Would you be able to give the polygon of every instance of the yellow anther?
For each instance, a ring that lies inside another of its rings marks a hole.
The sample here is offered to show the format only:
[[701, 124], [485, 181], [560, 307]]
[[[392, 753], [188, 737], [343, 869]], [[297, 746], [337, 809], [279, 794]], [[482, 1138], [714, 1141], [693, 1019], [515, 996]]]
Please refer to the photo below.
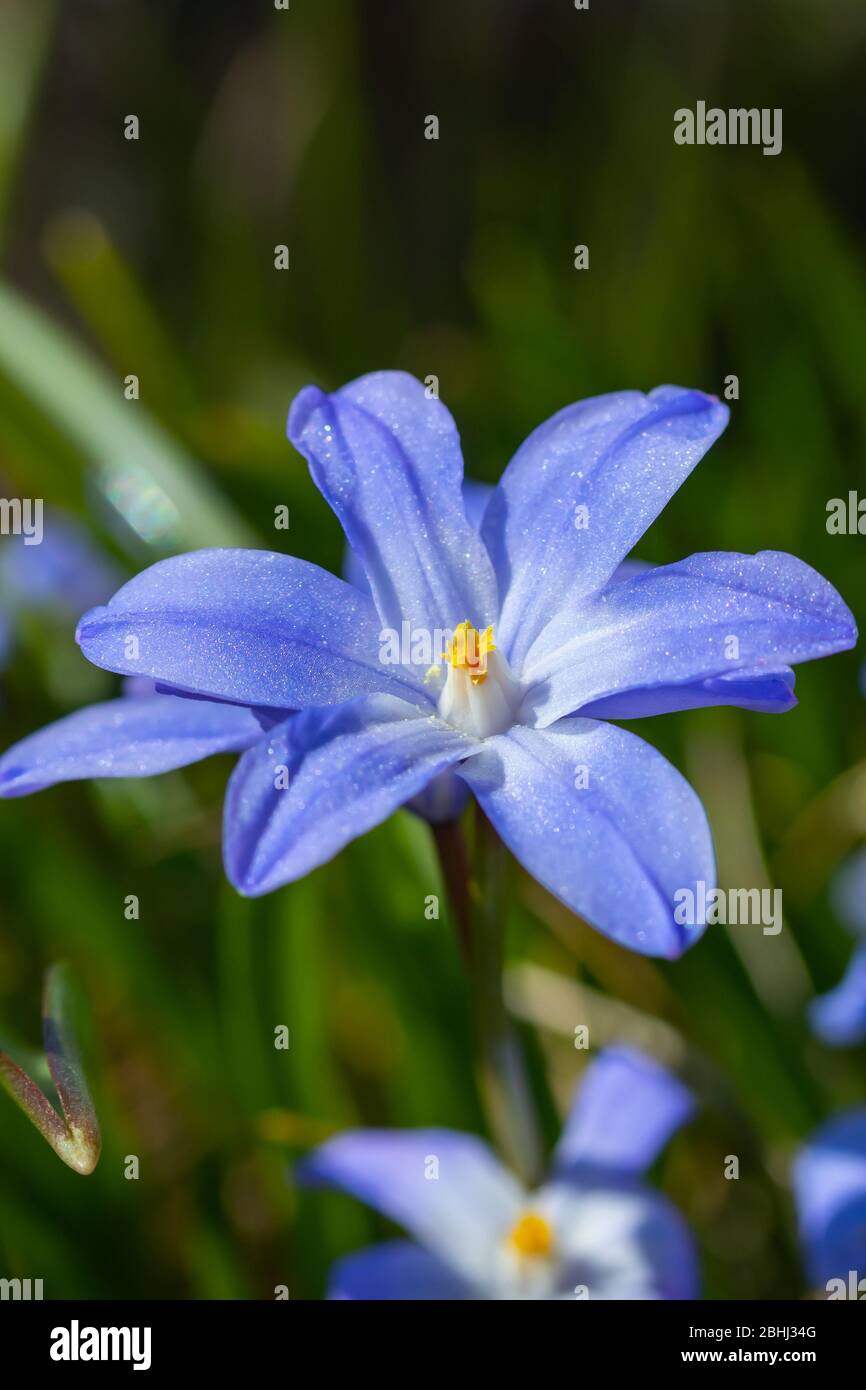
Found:
[[553, 1232], [548, 1222], [542, 1217], [534, 1213], [525, 1213], [516, 1223], [509, 1234], [508, 1243], [521, 1256], [540, 1258], [549, 1256], [553, 1248]]
[[453, 669], [467, 672], [473, 685], [482, 684], [487, 676], [487, 654], [497, 651], [494, 642], [492, 624], [481, 633], [467, 620], [457, 626], [451, 639], [447, 644], [444, 657]]

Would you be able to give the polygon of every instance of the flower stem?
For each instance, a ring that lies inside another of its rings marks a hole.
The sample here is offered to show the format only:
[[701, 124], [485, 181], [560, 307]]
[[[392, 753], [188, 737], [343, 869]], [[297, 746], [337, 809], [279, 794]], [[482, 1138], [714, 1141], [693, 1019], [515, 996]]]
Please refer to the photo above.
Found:
[[471, 875], [469, 858], [459, 825], [434, 827], [436, 842], [457, 925], [471, 988], [478, 1059], [479, 1085], [491, 1133], [504, 1156], [524, 1182], [535, 1184], [541, 1167], [541, 1149], [532, 1097], [520, 1044], [506, 1010], [502, 985], [506, 923], [507, 851], [481, 809], [476, 806], [475, 839]]
[[467, 969], [471, 968], [472, 956], [472, 907], [469, 882], [470, 876], [469, 861], [465, 842], [459, 821], [453, 820], [448, 822], [432, 824], [432, 829], [443, 878], [447, 887], [457, 931], [458, 943]]

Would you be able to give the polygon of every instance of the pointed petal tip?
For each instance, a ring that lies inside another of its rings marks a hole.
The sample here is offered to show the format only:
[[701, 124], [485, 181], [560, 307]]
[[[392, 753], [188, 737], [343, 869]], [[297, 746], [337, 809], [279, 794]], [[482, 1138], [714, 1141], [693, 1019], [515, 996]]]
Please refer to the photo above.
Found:
[[310, 385], [301, 390], [295, 397], [289, 409], [286, 428], [287, 437], [296, 448], [300, 449], [300, 443], [311, 415], [327, 398], [325, 393], [318, 386]]
[[706, 923], [690, 928], [680, 929], [678, 935], [672, 936], [668, 950], [664, 952], [662, 958], [674, 961], [679, 959], [695, 946], [704, 934], [706, 930]]
[[727, 424], [730, 417], [730, 407], [716, 395], [698, 388], [689, 388], [671, 384], [662, 384], [648, 392], [648, 399], [662, 403], [680, 402], [684, 409], [696, 411], [704, 410], [713, 412], [718, 420]]
[[229, 835], [230, 820], [231, 778], [223, 810], [223, 862], [225, 875], [232, 887], [242, 898], [251, 899], [262, 895], [264, 891], [252, 872], [250, 857], [241, 853], [241, 845]]
[[849, 650], [856, 646], [859, 639], [859, 632], [857, 624], [851, 611], [840, 595], [841, 616], [844, 625], [845, 639], [845, 645], [839, 650]]
[[224, 860], [225, 875], [240, 897], [250, 900], [265, 896], [284, 884], [280, 883], [271, 883], [268, 878], [257, 878], [249, 866], [245, 869], [238, 865], [233, 865]]
[[75, 640], [78, 645], [83, 647], [83, 643], [92, 632], [97, 622], [107, 610], [105, 605], [92, 608], [83, 614], [77, 624], [75, 631]]
[[627, 1041], [608, 1043], [590, 1063], [577, 1090], [553, 1158], [555, 1173], [565, 1176], [590, 1169], [613, 1176], [642, 1176], [674, 1136], [697, 1112], [697, 1099], [673, 1069], [651, 1054]]
[[16, 766], [4, 767], [0, 761], [0, 799], [13, 799], [41, 789], [40, 784], [32, 785], [28, 782], [28, 770], [20, 765]]

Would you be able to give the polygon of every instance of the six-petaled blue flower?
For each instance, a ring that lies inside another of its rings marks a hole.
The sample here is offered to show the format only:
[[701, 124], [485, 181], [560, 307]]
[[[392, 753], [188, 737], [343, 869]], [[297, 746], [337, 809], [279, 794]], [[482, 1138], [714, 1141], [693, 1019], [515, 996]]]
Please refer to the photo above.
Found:
[[[399, 807], [441, 787], [447, 773], [466, 784], [515, 856], [553, 894], [612, 938], [644, 953], [676, 957], [701, 933], [674, 921], [674, 893], [715, 881], [712, 840], [701, 804], [681, 775], [648, 744], [609, 721], [721, 703], [781, 711], [794, 704], [792, 665], [850, 647], [857, 636], [851, 615], [833, 588], [807, 565], [784, 553], [704, 553], [655, 569], [622, 571], [622, 562], [727, 423], [727, 407], [700, 392], [671, 387], [607, 395], [569, 406], [537, 429], [512, 458], [477, 527], [469, 520], [461, 491], [463, 468], [457, 430], [447, 409], [410, 376], [385, 371], [364, 377], [330, 396], [311, 386], [299, 394], [289, 416], [289, 434], [341, 522], [370, 592], [289, 555], [247, 550], [208, 550], [160, 562], [122, 587], [108, 605], [85, 615], [77, 635], [85, 656], [110, 671], [155, 679], [164, 694], [112, 702], [80, 713], [20, 743], [0, 760], [0, 793], [15, 796], [71, 777], [141, 775], [183, 765], [214, 751], [245, 750], [229, 784], [224, 821], [224, 856], [229, 877], [242, 894], [260, 895], [302, 876]], [[449, 636], [432, 661], [382, 659], [382, 632]]]
[[699, 1293], [698, 1263], [690, 1232], [679, 1211], [641, 1179], [672, 1134], [692, 1115], [693, 1101], [687, 1089], [658, 1063], [626, 1046], [606, 1050], [589, 1066], [553, 1156], [550, 1178], [534, 1192], [526, 1191], [480, 1138], [444, 1129], [348, 1131], [327, 1142], [299, 1166], [298, 1175], [305, 1185], [335, 1187], [356, 1196], [410, 1232], [416, 1241], [394, 1240], [346, 1257], [331, 1274], [330, 1297], [347, 1299], [691, 1299]]

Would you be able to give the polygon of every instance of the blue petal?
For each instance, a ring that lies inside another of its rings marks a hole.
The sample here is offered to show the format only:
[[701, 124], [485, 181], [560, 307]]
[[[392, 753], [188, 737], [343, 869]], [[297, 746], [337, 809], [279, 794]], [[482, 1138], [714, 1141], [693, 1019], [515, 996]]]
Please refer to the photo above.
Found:
[[847, 1282], [849, 1271], [857, 1271], [861, 1278], [866, 1274], [863, 1233], [866, 1228], [866, 1112], [866, 1107], [835, 1116], [816, 1133], [798, 1156], [793, 1169], [793, 1184], [799, 1219], [800, 1236], [810, 1281], [815, 1288], [823, 1288], [830, 1279], [841, 1278]]
[[434, 717], [421, 714], [413, 705], [380, 695], [335, 708], [303, 711], [273, 730], [241, 759], [231, 778], [225, 805], [224, 852], [227, 875], [242, 894], [257, 896], [296, 879], [333, 857], [344, 845], [377, 824], [422, 790], [436, 775], [475, 751], [476, 744]]
[[235, 706], [186, 700], [159, 695], [125, 697], [82, 709], [22, 740], [0, 757], [0, 795], [7, 798], [28, 794], [60, 782], [92, 778], [148, 776], [188, 765], [216, 753], [238, 751], [250, 747], [261, 735], [260, 726], [250, 711]]
[[560, 1176], [592, 1170], [597, 1173], [638, 1176], [650, 1166], [672, 1136], [693, 1114], [696, 1106], [689, 1090], [661, 1064], [627, 1045], [607, 1048], [588, 1066], [554, 1155], [555, 1169]]
[[361, 378], [330, 396], [311, 386], [300, 393], [290, 408], [288, 438], [309, 461], [313, 479], [341, 521], [350, 544], [363, 562], [383, 623], [398, 630], [404, 618], [415, 628], [451, 630], [467, 618], [479, 628], [496, 619], [496, 580], [486, 550], [466, 516], [461, 494], [463, 465], [456, 427], [447, 409], [437, 399], [429, 399], [421, 382], [401, 372], [379, 372]]
[[651, 1286], [656, 1297], [668, 1300], [693, 1300], [700, 1297], [701, 1289], [700, 1260], [694, 1237], [682, 1213], [663, 1196], [654, 1192], [640, 1191], [644, 1206], [643, 1218], [638, 1229], [637, 1238], [642, 1257], [650, 1272]]
[[852, 935], [866, 937], [866, 849], [861, 849], [847, 859], [834, 878], [831, 888], [831, 899], [834, 910]]
[[617, 568], [727, 424], [728, 407], [701, 392], [660, 386], [647, 396], [631, 391], [596, 397], [567, 407], [533, 432], [513, 457], [487, 509], [481, 532], [494, 563], [503, 604], [496, 637], [512, 664], [520, 665], [530, 647], [552, 617], [605, 586]]
[[808, 1015], [813, 1032], [828, 1045], [842, 1047], [857, 1045], [866, 1039], [866, 942], [854, 954], [843, 979], [834, 989], [814, 999], [809, 1006]]
[[[430, 824], [435, 825], [457, 819], [465, 808], [469, 795], [466, 784], [451, 771], [438, 776], [417, 796], [407, 803], [407, 808]], [[467, 518], [474, 529], [479, 530], [488, 504], [494, 490], [490, 485], [464, 480], [462, 490]], [[364, 592], [370, 592], [369, 582], [362, 561], [351, 546], [347, 545], [344, 557], [343, 573], [346, 580]]]
[[355, 1300], [468, 1300], [476, 1296], [470, 1286], [441, 1261], [419, 1246], [406, 1241], [391, 1241], [359, 1252], [342, 1259], [332, 1271], [328, 1293], [330, 1299]]
[[123, 674], [151, 676], [179, 689], [249, 705], [288, 708], [317, 704], [330, 705], [373, 691], [388, 690], [430, 705], [424, 689], [406, 666], [384, 665], [380, 659], [380, 623], [371, 600], [331, 574], [297, 558], [263, 551], [215, 549], [195, 552], [159, 562], [123, 586], [106, 607], [94, 609], [81, 620], [77, 636], [84, 653], [94, 664]]
[[488, 1146], [477, 1137], [440, 1128], [402, 1131], [361, 1130], [340, 1134], [316, 1150], [298, 1169], [298, 1178], [310, 1185], [332, 1186], [355, 1196], [409, 1231], [420, 1243], [462, 1277], [483, 1287], [491, 1277], [493, 1256], [520, 1213], [524, 1195], [519, 1183], [497, 1160]]
[[621, 582], [649, 572], [658, 567], [634, 557], [629, 557], [618, 565], [611, 579], [611, 583]]
[[532, 1208], [547, 1219], [555, 1231], [558, 1254], [562, 1264], [560, 1297], [582, 1285], [587, 1288], [590, 1300], [692, 1299], [699, 1296], [699, 1265], [694, 1240], [682, 1215], [667, 1199], [641, 1185], [588, 1186], [554, 1181], [532, 1197]]
[[[593, 701], [581, 709], [581, 716], [602, 719], [631, 719], [717, 705], [727, 705], [759, 712], [774, 713], [786, 712], [796, 706], [797, 702], [794, 692], [795, 676], [791, 668], [783, 667], [778, 670], [737, 671], [718, 678], [701, 679], [696, 682], [669, 686], [654, 686], [625, 691]], [[635, 558], [629, 558], [619, 565], [610, 583], [619, 583], [658, 568]]]
[[[202, 701], [208, 703], [223, 703], [237, 705], [236, 701], [183, 690], [162, 681], [155, 681], [148, 677], [139, 677], [131, 676], [123, 679], [123, 695], [158, 693], [195, 701]], [[237, 707], [246, 708], [254, 715], [261, 729], [266, 732], [283, 722], [297, 711], [273, 706], [242, 705]]]
[[353, 587], [372, 597], [372, 592], [363, 562], [358, 554], [351, 546], [347, 544], [344, 551], [342, 570], [343, 578]]
[[[480, 530], [485, 510], [494, 490], [490, 485], [477, 483], [470, 480], [464, 480], [462, 487], [463, 500], [467, 518], [470, 524], [476, 531]], [[347, 582], [366, 593], [372, 593], [364, 564], [361, 557], [348, 543], [345, 548], [343, 564], [343, 576]]]
[[761, 674], [745, 672], [678, 685], [637, 688], [594, 700], [580, 710], [582, 717], [617, 720], [632, 719], [698, 708], [726, 705], [764, 713], [783, 713], [795, 707], [798, 702], [794, 693], [795, 675], [788, 667], [779, 671]]
[[544, 731], [518, 727], [485, 743], [481, 753], [459, 769], [503, 839], [526, 869], [560, 900], [607, 936], [641, 953], [675, 958], [696, 941], [704, 927], [678, 923], [674, 913], [687, 898], [674, 899], [677, 890], [700, 894], [699, 883], [714, 887], [715, 869], [711, 837], [702, 805], [683, 777], [652, 747], [617, 726], [583, 719], [568, 719]]
[[542, 726], [601, 699], [638, 691], [648, 714], [653, 690], [660, 692], [660, 709], [669, 708], [670, 686], [714, 681], [739, 671], [753, 680], [761, 669], [775, 678], [783, 667], [840, 651], [855, 644], [857, 634], [852, 615], [832, 586], [806, 564], [781, 552], [762, 552], [753, 556], [730, 553], [705, 553], [613, 585], [577, 612], [553, 621], [529, 655], [522, 677], [530, 689], [522, 712]]

